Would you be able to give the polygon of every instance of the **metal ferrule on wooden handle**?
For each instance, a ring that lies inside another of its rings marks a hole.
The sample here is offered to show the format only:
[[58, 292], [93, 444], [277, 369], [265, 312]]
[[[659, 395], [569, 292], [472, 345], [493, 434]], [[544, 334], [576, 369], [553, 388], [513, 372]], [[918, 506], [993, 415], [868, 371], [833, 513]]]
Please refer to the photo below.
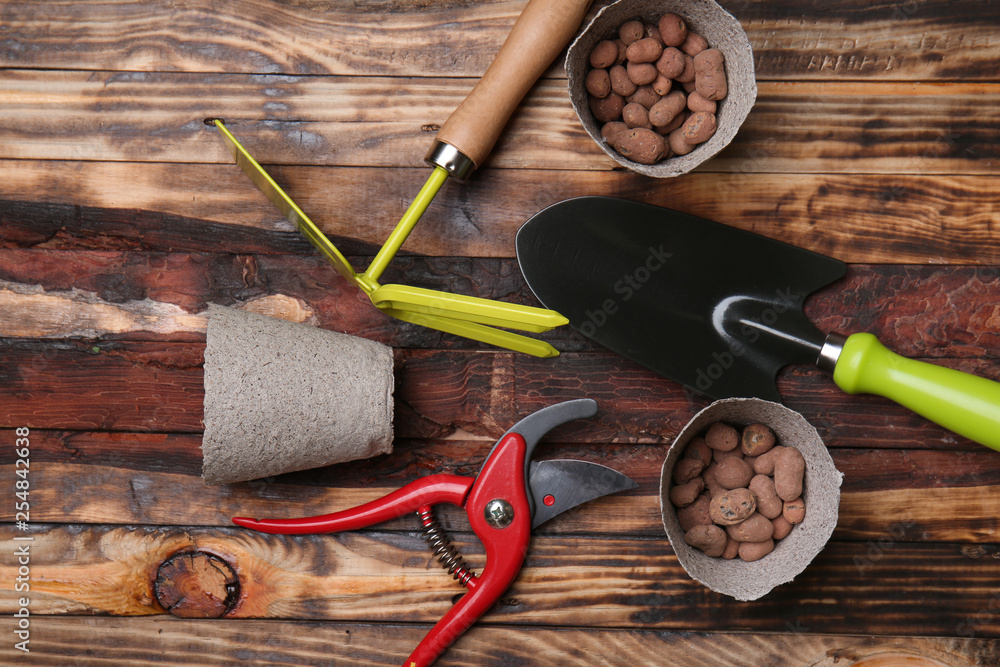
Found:
[[439, 131], [434, 145], [425, 158], [431, 164], [445, 169], [455, 178], [464, 179], [486, 159], [515, 109], [535, 82], [549, 66], [577, 31], [591, 0], [530, 0], [518, 18], [503, 46], [482, 78], [463, 102], [450, 116]]

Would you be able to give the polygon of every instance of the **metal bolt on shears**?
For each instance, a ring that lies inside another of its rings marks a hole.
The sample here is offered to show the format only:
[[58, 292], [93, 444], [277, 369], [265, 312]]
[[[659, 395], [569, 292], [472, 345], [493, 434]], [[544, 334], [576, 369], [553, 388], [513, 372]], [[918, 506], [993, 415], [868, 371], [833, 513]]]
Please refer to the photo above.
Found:
[[[425, 539], [439, 562], [470, 591], [460, 598], [424, 638], [404, 663], [404, 667], [422, 667], [430, 665], [466, 630], [488, 611], [516, 578], [526, 555], [532, 529], [565, 511], [596, 498], [637, 486], [632, 479], [607, 467], [581, 460], [554, 460], [531, 462], [531, 456], [541, 437], [559, 424], [596, 415], [597, 403], [589, 398], [556, 403], [521, 420], [497, 441], [476, 478], [439, 473], [421, 478], [379, 499], [348, 510], [312, 517], [286, 520], [234, 517], [236, 525], [269, 533], [290, 534], [330, 533], [364, 528], [416, 511]], [[484, 545], [486, 564], [478, 576], [468, 567], [435, 518], [432, 505], [446, 503], [465, 508], [471, 528]]]

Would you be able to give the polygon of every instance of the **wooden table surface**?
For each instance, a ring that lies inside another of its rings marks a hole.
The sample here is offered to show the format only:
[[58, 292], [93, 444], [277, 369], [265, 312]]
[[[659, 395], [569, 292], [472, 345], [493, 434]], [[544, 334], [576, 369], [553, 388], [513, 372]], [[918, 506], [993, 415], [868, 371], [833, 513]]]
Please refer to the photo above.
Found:
[[[787, 404], [815, 425], [845, 476], [839, 522], [831, 541], [804, 573], [756, 602], [739, 603], [693, 582], [676, 561], [659, 520], [658, 475], [668, 444], [707, 400], [590, 342], [565, 326], [545, 336], [564, 353], [547, 361], [503, 351], [389, 319], [340, 278], [238, 171], [204, 118], [220, 115], [360, 268], [384, 239], [429, 172], [421, 160], [437, 129], [482, 74], [525, 3], [521, 0], [246, 0], [241, 2], [108, 0], [103, 2], [3, 2], [0, 6], [0, 414], [0, 538], [0, 661], [39, 664], [399, 664], [463, 589], [432, 561], [413, 517], [338, 536], [268, 537], [230, 525], [232, 515], [309, 515], [353, 506], [432, 472], [475, 474], [496, 438], [519, 418], [559, 400], [590, 396], [601, 402], [599, 417], [558, 429], [538, 456], [604, 462], [636, 479], [638, 488], [567, 513], [536, 530], [522, 573], [498, 605], [447, 652], [440, 665], [891, 665], [1000, 665], [1000, 454], [962, 439], [880, 398], [846, 396], [814, 368], [788, 368], [778, 382]], [[754, 47], [760, 97], [734, 143], [694, 173], [659, 181], [620, 170], [586, 136], [571, 109], [558, 61], [531, 92], [486, 165], [466, 184], [448, 183], [386, 274], [391, 281], [535, 304], [514, 260], [513, 237], [519, 225], [547, 204], [581, 194], [608, 194], [665, 205], [842, 258], [850, 264], [848, 276], [810, 298], [806, 310], [823, 331], [871, 331], [902, 353], [1000, 380], [1000, 6], [990, 1], [728, 0]], [[395, 453], [369, 460], [224, 487], [205, 487], [200, 476], [206, 304], [226, 304], [377, 340], [396, 349]], [[220, 620], [170, 616], [153, 593], [157, 570], [177, 552], [199, 552], [203, 586], [224, 586], [227, 563], [241, 584], [239, 602]], [[443, 518], [473, 565], [482, 566], [482, 551], [459, 511]], [[28, 429], [30, 473], [17, 463], [17, 429]], [[30, 612], [28, 654], [16, 645], [20, 609]], [[15, 517], [15, 503], [27, 501], [31, 517]]]

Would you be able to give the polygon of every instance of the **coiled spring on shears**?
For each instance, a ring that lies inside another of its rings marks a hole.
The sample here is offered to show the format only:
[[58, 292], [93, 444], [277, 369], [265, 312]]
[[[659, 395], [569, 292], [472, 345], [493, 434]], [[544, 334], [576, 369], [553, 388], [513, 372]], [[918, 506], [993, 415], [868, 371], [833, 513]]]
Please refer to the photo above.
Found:
[[435, 516], [432, 507], [428, 506], [419, 507], [418, 513], [422, 526], [422, 536], [438, 561], [455, 579], [464, 585], [468, 585], [469, 581], [477, 578], [474, 572], [466, 564]]

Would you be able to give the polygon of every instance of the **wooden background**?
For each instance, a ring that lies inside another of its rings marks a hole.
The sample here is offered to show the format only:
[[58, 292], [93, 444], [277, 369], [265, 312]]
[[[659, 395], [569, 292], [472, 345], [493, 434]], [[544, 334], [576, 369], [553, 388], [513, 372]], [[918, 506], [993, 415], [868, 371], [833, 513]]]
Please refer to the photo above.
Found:
[[[251, 0], [237, 1], [0, 2], [0, 421], [0, 538], [0, 661], [46, 664], [399, 664], [462, 589], [432, 562], [411, 518], [340, 536], [269, 537], [231, 527], [231, 515], [305, 515], [349, 507], [431, 472], [475, 473], [496, 437], [520, 417], [559, 400], [590, 396], [602, 404], [599, 417], [556, 430], [538, 455], [603, 462], [635, 478], [640, 488], [571, 511], [537, 530], [522, 574], [495, 609], [444, 655], [447, 665], [887, 665], [993, 665], [1000, 664], [1000, 457], [875, 397], [847, 397], [814, 368], [788, 368], [779, 381], [787, 403], [816, 426], [845, 477], [839, 524], [830, 543], [803, 574], [755, 603], [737, 603], [690, 581], [673, 556], [659, 520], [658, 475], [668, 442], [707, 400], [593, 345], [567, 328], [547, 336], [564, 354], [540, 361], [387, 319], [342, 280], [244, 178], [203, 118], [219, 115], [361, 268], [429, 173], [421, 160], [436, 131], [485, 69], [523, 6], [523, 0]], [[1000, 5], [991, 1], [731, 0], [722, 4], [742, 21], [755, 51], [760, 95], [732, 146], [692, 174], [660, 182], [616, 169], [584, 133], [570, 108], [559, 63], [535, 86], [486, 166], [466, 185], [447, 183], [385, 280], [534, 304], [513, 258], [513, 236], [521, 223], [545, 205], [579, 194], [609, 194], [666, 205], [839, 257], [851, 264], [847, 278], [812, 297], [807, 311], [823, 330], [871, 331], [902, 353], [1000, 379]], [[378, 459], [211, 489], [199, 479], [205, 309], [213, 301], [379, 340], [397, 349], [396, 452]], [[174, 554], [192, 550], [229, 562], [242, 586], [242, 598], [223, 620], [176, 618], [153, 595], [157, 568]], [[14, 649], [15, 535], [31, 535], [30, 655]], [[30, 427], [30, 531], [14, 529], [14, 428]], [[481, 565], [481, 550], [458, 511], [444, 518], [473, 565]]]

